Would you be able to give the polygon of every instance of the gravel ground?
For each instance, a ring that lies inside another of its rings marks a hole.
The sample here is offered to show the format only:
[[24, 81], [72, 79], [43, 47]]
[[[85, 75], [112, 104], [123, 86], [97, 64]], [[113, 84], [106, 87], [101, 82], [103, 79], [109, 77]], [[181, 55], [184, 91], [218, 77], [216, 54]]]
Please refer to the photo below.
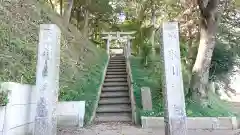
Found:
[[[136, 127], [129, 124], [124, 123], [118, 124], [120, 123], [101, 123], [103, 124], [99, 124], [84, 128], [78, 129], [80, 128], [63, 128], [59, 129], [58, 134], [59, 135], [164, 135], [164, 130], [162, 129], [152, 129], [145, 130], [147, 129], [141, 129], [141, 127]], [[202, 130], [189, 130], [187, 135], [240, 135], [240, 131], [219, 130], [216, 131]]]

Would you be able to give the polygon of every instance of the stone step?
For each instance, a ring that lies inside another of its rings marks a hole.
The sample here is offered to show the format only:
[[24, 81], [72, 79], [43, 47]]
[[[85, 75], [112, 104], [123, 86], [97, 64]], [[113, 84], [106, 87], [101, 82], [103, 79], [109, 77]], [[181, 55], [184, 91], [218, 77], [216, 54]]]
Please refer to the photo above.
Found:
[[124, 54], [112, 54], [111, 57], [124, 57]]
[[125, 62], [111, 62], [110, 60], [109, 65], [125, 65], [127, 63]]
[[116, 66], [121, 65], [125, 66], [127, 64], [124, 62], [111, 62], [107, 65], [110, 66], [114, 65], [112, 66], [118, 65]]
[[125, 62], [127, 60], [123, 59], [110, 59], [110, 62]]
[[122, 66], [120, 65], [124, 66], [127, 64], [124, 62], [109, 62], [108, 66], [116, 66], [114, 65], [120, 66], [118, 65]]
[[126, 59], [124, 58], [113, 58], [108, 61], [126, 61]]
[[129, 97], [129, 93], [126, 91], [113, 91], [111, 92], [102, 92], [100, 96], [102, 98], [110, 98], [125, 97]]
[[123, 74], [117, 75], [108, 74], [104, 77], [107, 79], [114, 78], [126, 78], [127, 76], [127, 74], [121, 75]]
[[131, 117], [131, 113], [97, 113], [95, 120], [97, 122], [130, 122], [132, 121]]
[[124, 68], [122, 69], [107, 69], [107, 72], [126, 72], [126, 69]]
[[112, 58], [108, 61], [126, 61], [125, 58]]
[[130, 104], [130, 99], [127, 97], [122, 97], [118, 98], [101, 98], [99, 102], [100, 105], [109, 104]]
[[125, 112], [130, 113], [131, 111], [130, 105], [122, 104], [116, 104], [112, 105], [99, 105], [97, 111], [97, 113], [122, 113], [120, 112], [124, 113]]
[[111, 57], [110, 60], [126, 60], [125, 57]]
[[107, 70], [112, 69], [125, 69], [126, 71], [126, 66], [118, 66], [114, 67], [116, 66], [110, 66], [112, 67], [108, 67]]
[[105, 82], [127, 82], [127, 77], [123, 78], [115, 78], [105, 79]]
[[130, 89], [126, 86], [117, 86], [115, 87], [104, 87], [102, 88], [102, 92], [108, 92], [117, 91], [115, 92], [120, 91], [127, 91]]
[[124, 61], [110, 61], [109, 64], [126, 64], [126, 62]]
[[116, 58], [121, 58], [125, 59], [125, 56], [123, 55], [115, 55], [117, 54], [113, 55], [112, 54], [111, 59]]
[[119, 63], [111, 63], [113, 64], [109, 64], [108, 67], [120, 67], [125, 66], [126, 68], [126, 64], [124, 63], [125, 64]]
[[126, 82], [105, 82], [103, 85], [103, 87], [109, 87], [122, 86], [128, 86], [128, 83]]
[[110, 75], [127, 75], [127, 72], [117, 72], [107, 71], [107, 73], [105, 74]]

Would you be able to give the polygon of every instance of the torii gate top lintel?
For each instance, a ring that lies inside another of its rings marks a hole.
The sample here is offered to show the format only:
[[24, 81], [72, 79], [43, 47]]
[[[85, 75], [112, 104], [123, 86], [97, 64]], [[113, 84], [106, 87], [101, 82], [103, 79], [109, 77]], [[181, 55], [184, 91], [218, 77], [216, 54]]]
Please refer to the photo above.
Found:
[[136, 33], [136, 31], [125, 32], [121, 32], [117, 31], [119, 32], [103, 32], [100, 34], [104, 35], [108, 35], [104, 37], [102, 37], [102, 39], [106, 39], [110, 40], [114, 39], [114, 40], [129, 39], [133, 39], [135, 38], [131, 36], [129, 36]]
[[127, 57], [128, 57], [131, 51], [130, 51], [131, 49], [130, 40], [136, 38], [129, 35], [131, 35], [136, 33], [135, 31], [131, 31], [129, 32], [104, 32], [100, 33], [103, 35], [107, 35], [107, 36], [101, 38], [103, 39], [107, 39], [107, 52], [109, 55], [110, 46], [110, 42], [112, 39], [115, 40], [121, 40], [125, 42], [127, 41], [127, 46], [125, 46], [126, 48], [127, 53]]
[[136, 33], [136, 31], [124, 32], [116, 31], [118, 32], [103, 32], [100, 34], [107, 35], [131, 35]]

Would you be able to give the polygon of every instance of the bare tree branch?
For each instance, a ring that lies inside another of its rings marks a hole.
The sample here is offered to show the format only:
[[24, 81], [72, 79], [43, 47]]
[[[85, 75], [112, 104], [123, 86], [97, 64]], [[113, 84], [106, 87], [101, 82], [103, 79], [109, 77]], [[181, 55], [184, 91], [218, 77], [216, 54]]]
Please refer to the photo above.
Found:
[[53, 0], [49, 0], [50, 3], [53, 10], [55, 9], [54, 5], [52, 1]]

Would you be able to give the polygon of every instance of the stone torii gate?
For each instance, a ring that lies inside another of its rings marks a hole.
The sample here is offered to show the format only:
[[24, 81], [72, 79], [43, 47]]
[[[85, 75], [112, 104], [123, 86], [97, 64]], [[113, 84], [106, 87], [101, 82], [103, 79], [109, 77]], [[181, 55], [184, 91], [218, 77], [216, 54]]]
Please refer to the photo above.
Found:
[[120, 40], [124, 42], [125, 40], [127, 43], [127, 47], [125, 44], [124, 49], [124, 53], [126, 57], [130, 56], [131, 54], [131, 40], [135, 38], [136, 37], [129, 36], [135, 33], [135, 31], [131, 31], [133, 32], [103, 32], [100, 34], [104, 35], [108, 35], [107, 36], [101, 38], [103, 39], [107, 39], [106, 50], [109, 55], [110, 51], [111, 40]]

